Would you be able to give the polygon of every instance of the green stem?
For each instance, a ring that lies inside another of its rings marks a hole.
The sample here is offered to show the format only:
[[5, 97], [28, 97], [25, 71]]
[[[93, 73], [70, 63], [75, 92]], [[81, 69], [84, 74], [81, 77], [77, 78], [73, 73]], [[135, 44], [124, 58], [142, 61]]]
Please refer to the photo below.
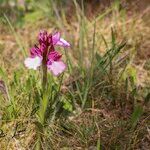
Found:
[[40, 114], [39, 113], [40, 117], [40, 122], [43, 126], [45, 122], [45, 115], [48, 103], [48, 99], [47, 88], [47, 50], [44, 55], [43, 53], [42, 69], [42, 76], [43, 74], [42, 81], [43, 99], [42, 99], [39, 112]]
[[37, 137], [37, 143], [35, 149], [37, 150], [41, 150], [41, 136], [38, 132]]
[[42, 125], [43, 126], [44, 126], [45, 120], [45, 115], [48, 103], [48, 99], [47, 92], [44, 92], [43, 98], [41, 104], [39, 112], [40, 114], [40, 122]]
[[48, 90], [47, 81], [48, 83], [47, 78], [47, 50], [43, 56], [42, 67], [42, 87], [43, 97], [40, 103], [39, 114], [39, 121], [40, 125], [37, 130], [38, 130], [37, 133], [37, 142], [36, 149], [39, 150], [41, 149], [41, 146], [42, 134], [44, 134], [44, 127], [43, 129], [45, 122], [45, 116], [48, 104]]
[[47, 71], [46, 58], [43, 58], [42, 67], [42, 72], [43, 72], [42, 76], [43, 74], [42, 79], [42, 84], [43, 92], [45, 92], [47, 88]]

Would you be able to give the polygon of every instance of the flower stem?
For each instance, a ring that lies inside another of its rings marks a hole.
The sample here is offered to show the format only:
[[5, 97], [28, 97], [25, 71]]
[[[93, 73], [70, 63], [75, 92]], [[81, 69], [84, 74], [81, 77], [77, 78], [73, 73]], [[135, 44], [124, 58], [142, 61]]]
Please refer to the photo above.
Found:
[[48, 104], [48, 93], [47, 78], [47, 52], [43, 55], [42, 68], [42, 97], [43, 95], [41, 102], [40, 101], [39, 115], [39, 119], [40, 127], [38, 127], [37, 136], [38, 137], [37, 139], [38, 141], [37, 140], [37, 145], [36, 149], [39, 150], [41, 147], [42, 134], [44, 134], [44, 127], [43, 129], [45, 122], [45, 116]]
[[42, 76], [43, 74], [42, 79], [42, 86], [43, 98], [40, 105], [39, 116], [40, 114], [40, 122], [43, 126], [44, 125], [45, 119], [45, 115], [48, 103], [47, 87], [47, 56], [46, 55], [48, 54], [44, 54], [43, 56], [42, 67]]
[[47, 71], [46, 58], [43, 58], [42, 67], [42, 72], [43, 72], [42, 76], [43, 74], [42, 79], [42, 83], [43, 93], [47, 88]]

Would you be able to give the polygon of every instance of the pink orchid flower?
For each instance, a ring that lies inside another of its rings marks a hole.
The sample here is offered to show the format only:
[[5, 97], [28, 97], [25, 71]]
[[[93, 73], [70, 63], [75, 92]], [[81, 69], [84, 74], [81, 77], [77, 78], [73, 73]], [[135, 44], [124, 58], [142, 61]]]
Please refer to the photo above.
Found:
[[52, 40], [54, 45], [57, 45], [65, 47], [70, 47], [70, 44], [62, 38], [60, 38], [60, 33], [58, 32], [56, 33], [52, 36]]
[[57, 51], [53, 51], [49, 53], [47, 65], [48, 69], [56, 76], [57, 76], [63, 72], [66, 68], [66, 66], [63, 61], [61, 61], [62, 54], [61, 56]]
[[41, 31], [38, 38], [39, 40], [39, 46], [35, 45], [30, 51], [30, 57], [26, 58], [24, 62], [25, 66], [29, 69], [32, 69], [37, 70], [37, 68], [41, 66], [44, 59], [46, 60], [46, 64], [49, 71], [50, 70], [53, 74], [53, 75], [57, 76], [63, 72], [66, 68], [66, 66], [62, 60], [61, 59], [62, 55], [57, 52], [54, 47], [55, 46], [70, 47], [70, 44], [66, 41], [60, 37], [60, 33], [58, 32], [52, 35], [53, 34], [49, 34], [45, 31]]

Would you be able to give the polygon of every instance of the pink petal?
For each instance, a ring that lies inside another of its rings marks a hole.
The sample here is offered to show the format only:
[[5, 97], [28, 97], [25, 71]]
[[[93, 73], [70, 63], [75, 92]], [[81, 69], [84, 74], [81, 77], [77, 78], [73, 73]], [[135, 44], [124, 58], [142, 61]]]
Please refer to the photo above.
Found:
[[60, 39], [60, 34], [61, 33], [57, 32], [52, 36], [53, 44], [55, 45]]
[[55, 44], [57, 45], [65, 47], [70, 47], [70, 43], [69, 43], [65, 40], [63, 38], [59, 38], [61, 39]]
[[29, 58], [31, 57], [25, 59], [24, 63], [25, 65], [28, 69], [32, 69], [36, 70], [41, 64], [42, 62], [42, 58], [37, 56], [33, 58]]
[[61, 61], [54, 61], [49, 65], [47, 66], [49, 70], [54, 74], [52, 75], [58, 76], [60, 74], [66, 69], [66, 65]]

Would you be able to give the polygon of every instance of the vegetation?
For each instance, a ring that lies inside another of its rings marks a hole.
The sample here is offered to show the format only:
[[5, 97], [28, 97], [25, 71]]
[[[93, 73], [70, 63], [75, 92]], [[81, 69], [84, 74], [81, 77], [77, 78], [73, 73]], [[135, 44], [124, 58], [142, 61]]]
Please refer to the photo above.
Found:
[[[80, 149], [96, 150], [107, 149], [128, 149], [140, 149], [147, 150], [150, 146], [150, 132], [149, 125], [150, 115], [149, 103], [150, 97], [150, 69], [149, 36], [148, 17], [149, 7], [137, 12], [134, 5], [125, 1], [115, 0], [108, 6], [103, 8], [98, 7], [101, 2], [91, 2], [84, 0], [79, 1], [75, 0], [70, 1], [48, 0], [24, 0], [20, 1], [12, 0], [0, 0], [0, 29], [1, 33], [0, 38], [0, 134], [0, 149], [20, 150], [29, 149], [57, 149], [67, 150]], [[41, 82], [41, 70], [28, 70], [24, 65], [24, 60], [28, 56], [29, 50], [36, 42], [38, 33], [42, 29], [52, 32], [60, 31], [62, 35], [71, 45], [70, 49], [56, 48], [63, 54], [63, 58], [67, 65], [67, 70], [57, 78], [48, 72], [47, 88], [46, 92], [43, 92]], [[46, 106], [44, 113], [45, 120], [42, 124], [38, 119], [41, 109], [41, 102], [44, 101], [44, 97], [46, 102], [42, 104]], [[127, 4], [127, 8], [123, 5]]]

